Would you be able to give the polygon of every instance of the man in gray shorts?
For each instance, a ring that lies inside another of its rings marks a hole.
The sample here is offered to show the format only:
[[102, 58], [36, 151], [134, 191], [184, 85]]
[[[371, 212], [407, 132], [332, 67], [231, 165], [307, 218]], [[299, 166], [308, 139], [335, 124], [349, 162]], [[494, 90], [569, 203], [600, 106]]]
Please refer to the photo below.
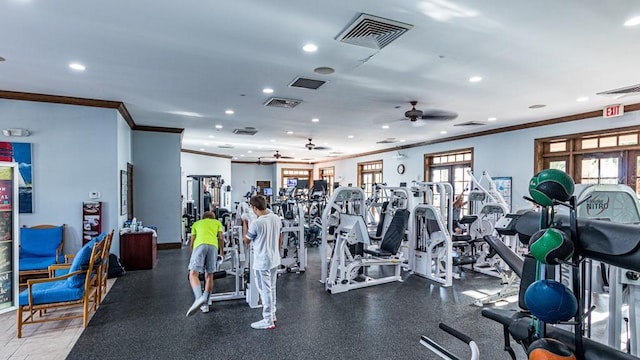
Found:
[[[192, 252], [188, 268], [189, 270], [189, 280], [195, 299], [192, 305], [187, 312], [187, 316], [192, 316], [200, 307], [204, 313], [209, 311], [208, 306], [209, 296], [213, 290], [214, 274], [217, 270], [217, 261], [218, 255], [223, 256], [223, 248], [224, 244], [222, 223], [216, 219], [212, 212], [204, 212], [202, 219], [194, 223], [191, 230], [192, 236]], [[202, 291], [199, 274], [205, 272], [205, 292]]]

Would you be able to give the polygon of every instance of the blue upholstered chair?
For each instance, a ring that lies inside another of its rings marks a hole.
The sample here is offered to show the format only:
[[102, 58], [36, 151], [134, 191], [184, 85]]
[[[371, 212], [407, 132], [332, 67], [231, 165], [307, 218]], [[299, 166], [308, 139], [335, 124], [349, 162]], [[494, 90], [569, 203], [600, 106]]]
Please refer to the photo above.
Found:
[[[109, 234], [103, 233], [91, 240], [100, 241], [104, 241], [105, 243], [102, 250], [99, 275], [97, 281], [100, 285], [98, 288], [98, 293], [99, 303], [101, 303], [106, 293], [107, 285], [109, 255], [114, 232], [112, 229]], [[49, 277], [53, 277], [65, 275], [70, 271], [71, 263], [66, 261], [75, 259], [75, 255], [65, 255], [65, 264], [57, 264], [49, 266]]]
[[33, 276], [47, 275], [48, 267], [50, 265], [64, 262], [63, 249], [64, 244], [65, 224], [60, 226], [52, 225], [40, 225], [20, 228], [19, 272], [21, 279]]
[[[83, 318], [83, 326], [87, 326], [90, 310], [96, 310], [98, 303], [99, 285], [98, 280], [101, 261], [105, 241], [98, 241], [94, 239], [83, 246], [78, 252], [74, 258], [68, 274], [58, 277], [27, 280], [27, 289], [21, 292], [19, 296], [19, 305], [17, 313], [17, 334], [18, 338], [22, 337], [22, 325], [45, 322], [78, 318]], [[73, 306], [82, 306], [82, 311], [70, 315], [66, 313], [57, 317], [55, 311], [50, 312], [46, 310]]]
[[[68, 273], [72, 263], [75, 258], [76, 254], [64, 254], [64, 262], [51, 265], [48, 266], [49, 277], [56, 277], [64, 275]], [[95, 242], [101, 241], [105, 239], [107, 235], [104, 231], [89, 241], [97, 241]]]

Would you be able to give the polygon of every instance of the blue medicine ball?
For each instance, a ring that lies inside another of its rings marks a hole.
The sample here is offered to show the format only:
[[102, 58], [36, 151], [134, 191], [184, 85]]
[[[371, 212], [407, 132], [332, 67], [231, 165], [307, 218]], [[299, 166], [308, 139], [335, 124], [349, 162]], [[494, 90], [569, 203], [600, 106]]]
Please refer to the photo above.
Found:
[[569, 320], [577, 313], [578, 304], [574, 294], [564, 285], [559, 282], [552, 280], [538, 280], [530, 285], [525, 292], [525, 303], [531, 313], [539, 319], [547, 323], [556, 323]]

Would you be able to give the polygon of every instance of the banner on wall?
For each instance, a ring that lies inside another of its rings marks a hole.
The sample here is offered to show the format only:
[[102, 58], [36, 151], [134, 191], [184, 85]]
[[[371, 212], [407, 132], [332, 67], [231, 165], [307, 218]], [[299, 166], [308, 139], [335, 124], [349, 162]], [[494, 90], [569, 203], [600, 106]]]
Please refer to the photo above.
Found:
[[18, 164], [19, 213], [33, 213], [33, 198], [32, 169], [32, 158], [31, 143], [0, 142], [0, 161], [9, 162], [14, 162]]

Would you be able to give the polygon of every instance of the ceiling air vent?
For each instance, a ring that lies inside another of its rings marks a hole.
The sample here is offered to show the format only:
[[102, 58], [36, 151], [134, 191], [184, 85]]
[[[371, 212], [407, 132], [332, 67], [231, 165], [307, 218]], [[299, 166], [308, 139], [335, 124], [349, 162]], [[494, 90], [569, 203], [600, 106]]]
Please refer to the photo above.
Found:
[[367, 14], [362, 13], [356, 20], [346, 27], [344, 31], [337, 35], [336, 40], [354, 45], [375, 49], [381, 49], [388, 45], [407, 31], [413, 27], [413, 25], [408, 24]]
[[289, 83], [289, 87], [295, 87], [309, 89], [316, 90], [321, 86], [326, 83], [326, 81], [310, 79], [306, 78], [298, 77], [290, 84]]
[[386, 138], [386, 139], [375, 142], [378, 144], [390, 144], [398, 142], [399, 141], [395, 138]]
[[290, 99], [282, 98], [278, 98], [274, 97], [267, 100], [267, 101], [264, 105], [268, 107], [275, 107], [292, 109], [298, 105], [303, 101], [301, 100]]
[[486, 123], [485, 122], [475, 121], [470, 121], [468, 122], [456, 124], [453, 126], [479, 126], [486, 125]]
[[601, 95], [609, 97], [617, 98], [621, 98], [627, 96], [637, 95], [640, 94], [640, 84], [636, 85], [633, 85], [628, 87], [611, 90], [597, 93], [596, 95]]
[[234, 129], [233, 132], [234, 134], [241, 135], [254, 135], [259, 131], [253, 127], [244, 127], [246, 128], [238, 129]]

